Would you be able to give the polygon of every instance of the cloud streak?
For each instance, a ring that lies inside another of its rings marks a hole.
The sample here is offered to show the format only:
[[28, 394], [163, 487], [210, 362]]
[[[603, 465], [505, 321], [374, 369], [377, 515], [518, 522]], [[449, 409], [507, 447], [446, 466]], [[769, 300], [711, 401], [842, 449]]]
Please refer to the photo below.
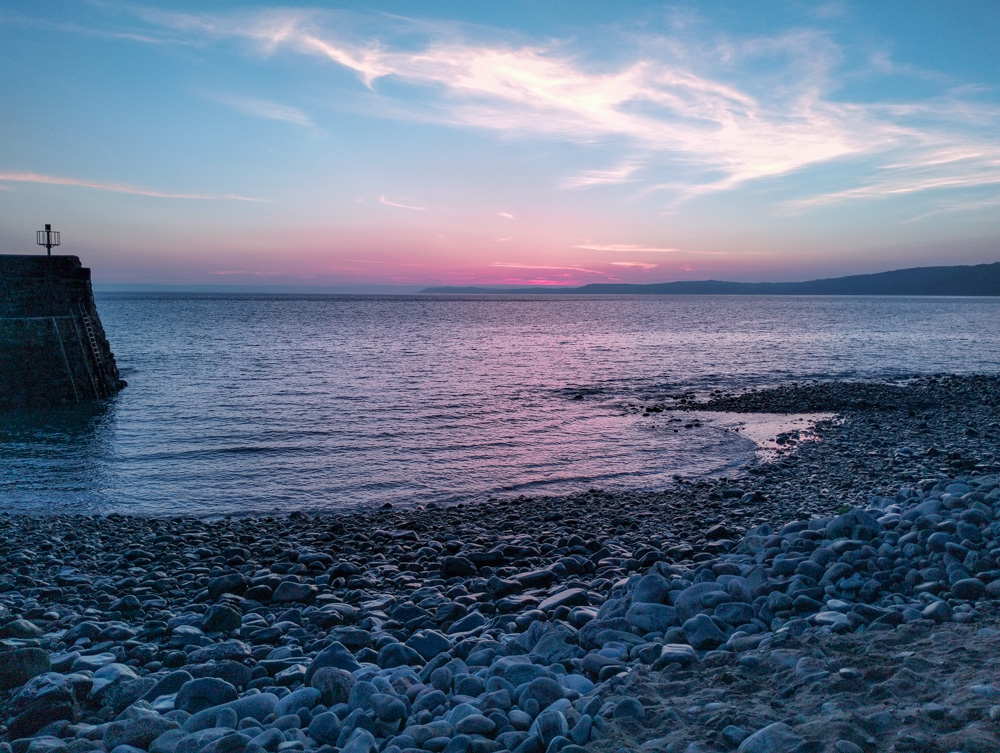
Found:
[[611, 262], [611, 266], [618, 266], [632, 268], [638, 268], [646, 271], [658, 268], [659, 265], [650, 263], [632, 262]]
[[660, 247], [635, 244], [601, 244], [587, 242], [575, 245], [572, 248], [598, 251], [617, 252], [634, 252], [664, 254], [687, 253], [694, 253], [683, 249], [667, 247]]
[[[918, 191], [955, 189], [1000, 184], [995, 166], [1000, 152], [992, 135], [1000, 124], [1000, 114], [976, 102], [975, 93], [952, 88], [943, 102], [852, 102], [839, 95], [837, 78], [847, 54], [824, 31], [797, 29], [767, 37], [705, 41], [684, 37], [634, 36], [633, 55], [614, 64], [596, 61], [567, 42], [515, 39], [498, 31], [390, 17], [353, 14], [283, 9], [235, 13], [227, 16], [146, 12], [147, 17], [179, 34], [247, 40], [264, 57], [284, 52], [316, 58], [353, 72], [363, 86], [379, 94], [368, 102], [391, 116], [491, 131], [502, 137], [548, 139], [585, 148], [617, 149], [623, 158], [612, 168], [584, 169], [557, 182], [557, 187], [579, 190], [635, 182], [642, 193], [664, 195], [669, 208], [692, 199], [851, 160], [854, 172], [837, 176], [840, 186], [794, 205], [798, 212], [823, 204]], [[869, 73], [916, 75], [881, 52], [868, 57]], [[934, 165], [928, 157], [948, 148], [979, 152], [979, 157]], [[911, 164], [924, 164], [926, 173], [916, 180], [909, 169]], [[296, 114], [263, 108], [279, 119]]]
[[582, 189], [605, 185], [615, 185], [634, 181], [633, 175], [641, 166], [636, 162], [629, 162], [614, 168], [599, 170], [584, 170], [576, 175], [565, 178], [560, 182], [559, 187], [566, 189]]
[[304, 112], [294, 107], [264, 100], [230, 95], [217, 95], [210, 98], [243, 114], [262, 119], [287, 123], [309, 129], [315, 132], [320, 132], [311, 118]]
[[574, 271], [595, 274], [604, 274], [598, 270], [589, 269], [575, 266], [559, 266], [537, 265], [529, 265], [513, 263], [498, 262], [494, 262], [490, 265], [494, 267], [533, 270], [564, 271]]
[[178, 193], [161, 191], [124, 184], [108, 183], [26, 172], [0, 171], [0, 181], [42, 184], [78, 187], [128, 194], [159, 198], [193, 200], [208, 200], [212, 201], [227, 200], [249, 202], [266, 202], [262, 199], [231, 194]]
[[427, 207], [424, 207], [399, 203], [388, 200], [384, 194], [380, 198], [380, 203], [386, 206], [423, 212], [427, 211]]

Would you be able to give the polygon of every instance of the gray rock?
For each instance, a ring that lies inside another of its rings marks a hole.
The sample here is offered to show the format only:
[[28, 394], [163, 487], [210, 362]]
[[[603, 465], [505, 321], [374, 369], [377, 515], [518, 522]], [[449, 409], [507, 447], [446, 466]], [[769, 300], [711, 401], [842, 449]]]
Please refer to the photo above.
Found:
[[175, 700], [175, 708], [194, 714], [204, 709], [220, 705], [237, 699], [239, 694], [236, 688], [229, 683], [217, 678], [206, 677], [191, 680], [183, 684], [177, 692]]
[[684, 622], [682, 629], [689, 643], [696, 649], [713, 649], [725, 643], [727, 639], [726, 635], [719, 628], [708, 615], [700, 614]]
[[311, 687], [304, 687], [296, 690], [280, 699], [274, 708], [274, 712], [277, 716], [281, 716], [297, 712], [301, 708], [311, 709], [320, 701], [321, 695], [320, 691]]
[[0, 627], [0, 638], [29, 639], [39, 638], [43, 635], [43, 631], [33, 623], [24, 619], [15, 619]]
[[632, 594], [632, 604], [665, 604], [670, 590], [670, 585], [663, 576], [657, 573], [649, 573], [641, 578]]
[[241, 626], [242, 618], [240, 613], [231, 607], [224, 605], [213, 605], [207, 610], [201, 625], [201, 629], [206, 633], [230, 633], [238, 630]]
[[338, 641], [344, 645], [349, 651], [357, 651], [371, 645], [371, 635], [370, 631], [351, 626], [335, 628], [329, 632], [328, 637], [331, 641]]
[[66, 676], [55, 673], [44, 673], [31, 679], [18, 690], [7, 707], [7, 713], [14, 717], [7, 720], [7, 735], [12, 739], [26, 737], [33, 734], [52, 722], [73, 719], [77, 709], [74, 687], [70, 679]]
[[564, 693], [563, 688], [556, 680], [546, 677], [540, 677], [531, 681], [518, 696], [518, 703], [523, 709], [525, 701], [534, 700], [538, 705], [539, 709], [543, 709], [563, 698]]
[[[258, 746], [265, 750], [276, 750], [280, 744], [287, 742], [281, 730], [271, 727], [251, 737], [250, 742], [250, 746]], [[253, 732], [248, 728], [246, 729], [248, 733]]]
[[106, 666], [94, 673], [90, 697], [91, 701], [99, 706], [108, 706], [117, 714], [123, 709], [140, 698], [157, 683], [153, 678], [138, 678], [133, 670], [125, 664], [114, 663]]
[[722, 731], [722, 738], [731, 746], [738, 746], [747, 736], [747, 732], [740, 727], [733, 725], [727, 725]]
[[646, 715], [645, 710], [640, 701], [635, 698], [626, 698], [615, 705], [613, 716], [616, 721], [629, 720], [640, 721], [644, 720]]
[[113, 653], [107, 652], [89, 655], [82, 655], [75, 659], [71, 667], [71, 671], [76, 672], [89, 670], [95, 672], [103, 667], [116, 662], [117, 658]]
[[398, 643], [390, 643], [382, 648], [378, 653], [377, 663], [379, 667], [384, 669], [410, 665], [420, 665], [424, 663], [423, 659], [417, 651], [404, 644]]
[[348, 700], [348, 704], [352, 711], [357, 710], [367, 711], [370, 706], [371, 698], [379, 692], [378, 688], [371, 682], [362, 680], [355, 683], [352, 689]]
[[667, 644], [663, 648], [659, 657], [654, 665], [654, 669], [661, 669], [668, 664], [677, 664], [684, 666], [694, 663], [698, 661], [698, 657], [694, 650], [690, 645], [682, 644]]
[[190, 673], [184, 670], [178, 670], [168, 674], [157, 681], [157, 683], [143, 696], [143, 700], [152, 702], [158, 697], [166, 695], [175, 694], [187, 682], [191, 681], [193, 677]]
[[344, 670], [348, 672], [353, 672], [360, 669], [360, 665], [344, 645], [335, 641], [321, 651], [310, 664], [305, 675], [305, 681], [308, 685], [317, 671], [325, 667], [332, 667]]
[[192, 733], [215, 726], [221, 715], [228, 711], [234, 714], [237, 720], [250, 718], [261, 721], [273, 712], [278, 700], [277, 696], [272, 693], [261, 693], [253, 695], [248, 695], [220, 706], [205, 709], [191, 716], [182, 725], [186, 731]]
[[0, 690], [8, 690], [22, 685], [34, 677], [50, 671], [51, 665], [48, 653], [40, 648], [27, 647], [29, 648], [17, 648], [0, 652]]
[[328, 711], [316, 715], [311, 721], [308, 730], [309, 737], [321, 744], [335, 745], [340, 734], [342, 727], [340, 720], [335, 713]]
[[925, 619], [929, 619], [939, 623], [947, 621], [951, 618], [951, 610], [948, 604], [943, 601], [934, 601], [922, 610], [922, 615]]
[[451, 635], [468, 632], [485, 625], [487, 620], [484, 616], [475, 610], [454, 623], [448, 628], [447, 633]]
[[407, 713], [406, 706], [402, 701], [390, 695], [382, 693], [376, 693], [370, 699], [370, 706], [377, 717], [384, 722], [392, 724], [406, 718]]
[[738, 746], [737, 753], [790, 753], [802, 742], [802, 738], [795, 734], [789, 726], [781, 722], [777, 722], [760, 729], [749, 736]]
[[275, 603], [304, 603], [309, 604], [314, 601], [318, 593], [318, 588], [310, 584], [305, 584], [288, 581], [283, 581], [277, 587], [271, 597], [271, 601]]
[[243, 661], [252, 656], [252, 650], [246, 643], [236, 640], [229, 640], [199, 649], [188, 655], [188, 662], [192, 664], [226, 660]]
[[545, 668], [531, 663], [529, 657], [517, 656], [501, 657], [492, 663], [489, 670], [489, 675], [502, 677], [514, 687], [531, 681], [539, 677], [553, 677], [552, 673]]
[[708, 582], [698, 583], [689, 587], [680, 593], [675, 600], [674, 605], [677, 611], [678, 617], [682, 622], [685, 622], [704, 610], [704, 600], [707, 594], [724, 590], [720, 583], [714, 582]]
[[477, 571], [476, 567], [468, 558], [456, 556], [446, 556], [442, 558], [440, 564], [443, 578], [462, 577], [466, 577], [476, 575]]
[[328, 666], [321, 668], [314, 673], [310, 681], [310, 685], [321, 692], [321, 702], [328, 707], [347, 702], [355, 682], [353, 675], [343, 669]]
[[457, 722], [455, 726], [455, 730], [458, 734], [469, 735], [480, 735], [484, 737], [491, 737], [496, 729], [497, 725], [489, 718], [483, 715], [474, 713], [469, 715]]
[[730, 625], [737, 626], [745, 624], [751, 621], [754, 617], [754, 610], [751, 604], [736, 602], [731, 602], [717, 606], [714, 613], [718, 617]]
[[851, 626], [850, 618], [847, 615], [833, 611], [823, 611], [815, 614], [809, 618], [812, 623], [818, 626], [828, 627], [837, 630], [849, 630]]
[[66, 742], [56, 737], [49, 735], [43, 735], [32, 739], [24, 749], [26, 753], [67, 753], [68, 749]]
[[110, 751], [122, 744], [144, 749], [148, 749], [151, 743], [165, 733], [171, 730], [179, 730], [180, 726], [177, 722], [151, 713], [151, 715], [137, 718], [113, 722], [106, 727], [103, 737], [103, 741], [106, 749]]
[[530, 727], [529, 733], [541, 740], [543, 746], [547, 746], [555, 737], [569, 735], [569, 726], [565, 716], [559, 711], [552, 709], [548, 709], [541, 712]]
[[216, 677], [226, 681], [238, 688], [242, 688], [250, 682], [252, 675], [251, 668], [238, 662], [230, 660], [223, 660], [199, 666], [195, 665], [187, 665], [193, 674], [197, 672], [201, 676], [207, 676]]
[[211, 579], [208, 586], [208, 594], [210, 599], [214, 601], [220, 597], [223, 593], [229, 593], [241, 596], [246, 593], [248, 586], [246, 579], [241, 573], [232, 573]]
[[342, 749], [342, 753], [371, 753], [377, 749], [377, 744], [374, 736], [368, 731], [364, 729], [358, 728], [352, 734]]
[[576, 745], [585, 745], [590, 738], [591, 730], [593, 726], [593, 718], [587, 714], [583, 714], [577, 722], [572, 728], [569, 733], [569, 737]]
[[187, 737], [189, 733], [181, 729], [174, 729], [165, 732], [150, 743], [149, 748], [149, 753], [174, 753], [178, 743], [183, 739]]
[[665, 632], [669, 629], [679, 624], [677, 610], [673, 607], [658, 603], [640, 602], [631, 605], [626, 614], [626, 618], [630, 625], [645, 633], [656, 632]]
[[454, 645], [452, 641], [436, 630], [419, 630], [410, 636], [405, 645], [415, 650], [425, 661], [429, 661], [439, 654], [449, 650]]
[[552, 611], [561, 606], [573, 607], [576, 606], [587, 606], [590, 602], [589, 597], [586, 591], [581, 588], [570, 588], [559, 591], [543, 600], [538, 606], [541, 611], [546, 612]]
[[546, 665], [563, 662], [572, 659], [582, 657], [585, 652], [576, 643], [570, 643], [566, 634], [560, 632], [547, 634], [541, 638], [532, 650], [530, 655], [532, 659]]
[[205, 751], [214, 743], [232, 734], [232, 729], [222, 728], [216, 728], [215, 726], [196, 731], [179, 740], [176, 744], [174, 749], [174, 753], [198, 753], [201, 751]]
[[981, 597], [985, 590], [985, 584], [977, 578], [967, 578], [955, 582], [951, 590], [954, 598], [968, 600], [975, 600]]
[[131, 594], [129, 594], [115, 601], [110, 605], [109, 610], [113, 612], [117, 611], [126, 613], [140, 611], [141, 605], [137, 597]]

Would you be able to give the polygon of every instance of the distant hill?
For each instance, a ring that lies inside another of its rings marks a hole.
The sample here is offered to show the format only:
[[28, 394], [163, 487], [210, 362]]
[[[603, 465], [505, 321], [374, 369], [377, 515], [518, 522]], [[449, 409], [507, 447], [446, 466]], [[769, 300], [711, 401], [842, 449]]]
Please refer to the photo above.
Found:
[[420, 292], [428, 294], [688, 294], [757, 295], [901, 295], [924, 296], [1000, 296], [1000, 262], [996, 263], [966, 266], [921, 267], [870, 274], [797, 282], [773, 283], [746, 283], [709, 280], [703, 281], [684, 281], [649, 284], [616, 284], [602, 283], [570, 288], [566, 287], [538, 286], [513, 288], [463, 287], [429, 287]]

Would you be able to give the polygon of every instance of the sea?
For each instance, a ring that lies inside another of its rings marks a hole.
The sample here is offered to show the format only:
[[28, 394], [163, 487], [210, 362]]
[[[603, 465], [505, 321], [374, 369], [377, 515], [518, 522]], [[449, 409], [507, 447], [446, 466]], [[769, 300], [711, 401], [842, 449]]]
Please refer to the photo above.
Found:
[[996, 373], [1000, 368], [1000, 298], [691, 296], [516, 296], [176, 294], [98, 294], [98, 308], [127, 388], [106, 403], [0, 413], [0, 512], [221, 516], [459, 503], [471, 500], [574, 493], [594, 489], [661, 489], [681, 477], [726, 476], [755, 458], [760, 448], [741, 427], [760, 418], [648, 414], [644, 408], [692, 396], [817, 380], [899, 380], [930, 373]]

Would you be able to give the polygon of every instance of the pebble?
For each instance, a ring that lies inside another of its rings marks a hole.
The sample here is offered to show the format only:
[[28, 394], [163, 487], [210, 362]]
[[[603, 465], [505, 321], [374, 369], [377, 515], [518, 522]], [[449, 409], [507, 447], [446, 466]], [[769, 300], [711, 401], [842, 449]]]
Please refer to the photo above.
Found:
[[[491, 504], [488, 526], [473, 506], [419, 511], [386, 509], [347, 516], [305, 516], [220, 520], [0, 516], [7, 547], [0, 556], [0, 703], [13, 753], [31, 750], [197, 753], [305, 751], [330, 746], [347, 753], [417, 749], [450, 753], [574, 753], [623, 725], [661, 724], [657, 702], [637, 690], [653, 677], [688, 688], [700, 677], [778, 677], [823, 692], [902, 694], [923, 686], [935, 670], [912, 653], [888, 679], [840, 665], [817, 648], [835, 637], [875, 638], [913, 627], [978, 621], [1000, 590], [998, 478], [988, 470], [1000, 433], [984, 418], [979, 432], [958, 438], [923, 405], [964, 417], [995, 415], [997, 385], [970, 377], [919, 380], [906, 391], [883, 386], [816, 386], [795, 393], [778, 390], [742, 396], [743, 408], [772, 408], [782, 400], [848, 412], [853, 422], [828, 427], [824, 442], [796, 449], [802, 469], [782, 459], [738, 480], [697, 480], [660, 493], [586, 493], [547, 500], [500, 500]], [[694, 687], [684, 714], [662, 723], [703, 731], [683, 748], [806, 752], [819, 743], [814, 728], [793, 713], [751, 723], [709, 685]], [[1000, 696], [988, 679], [958, 686], [956, 699], [920, 715], [924, 724], [951, 724], [985, 746], [998, 741], [961, 703], [996, 704]], [[903, 722], [877, 712], [840, 726], [858, 737], [826, 739], [842, 753], [889, 739]], [[942, 453], [895, 451], [892, 474], [913, 477], [891, 482], [880, 452], [893, 445], [885, 431], [931, 422], [914, 435], [954, 448]], [[896, 405], [915, 416], [872, 424], [858, 394], [869, 404]], [[840, 702], [824, 705], [824, 718], [844, 716]], [[818, 452], [833, 458], [825, 467], [805, 462]], [[998, 636], [977, 626], [981, 642]]]

